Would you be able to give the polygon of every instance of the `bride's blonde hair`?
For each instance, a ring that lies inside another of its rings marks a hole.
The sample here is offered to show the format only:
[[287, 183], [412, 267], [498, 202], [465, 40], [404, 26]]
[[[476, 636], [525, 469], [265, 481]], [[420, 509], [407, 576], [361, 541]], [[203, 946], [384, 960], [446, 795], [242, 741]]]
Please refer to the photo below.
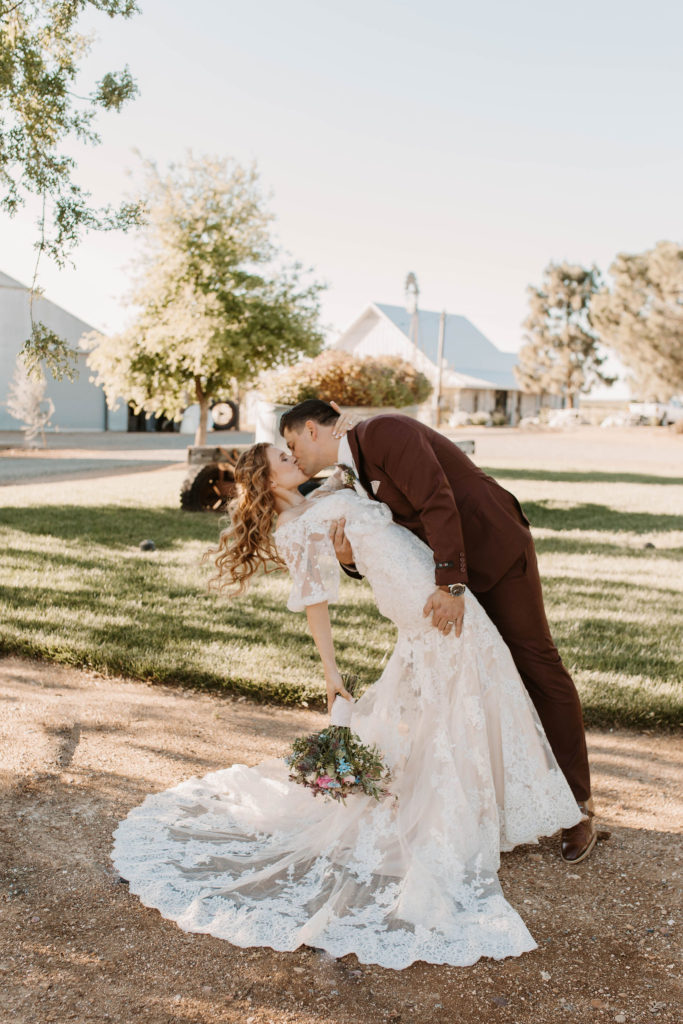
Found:
[[237, 596], [245, 591], [251, 578], [261, 565], [266, 573], [286, 568], [276, 549], [272, 533], [276, 514], [271, 484], [271, 469], [267, 454], [270, 444], [262, 442], [254, 445], [240, 456], [235, 466], [234, 477], [237, 487], [237, 496], [228, 507], [230, 525], [221, 532], [218, 547], [209, 550], [204, 557], [217, 556], [214, 560], [218, 573], [209, 580], [209, 588], [221, 591], [233, 585], [237, 588], [229, 592], [230, 596]]

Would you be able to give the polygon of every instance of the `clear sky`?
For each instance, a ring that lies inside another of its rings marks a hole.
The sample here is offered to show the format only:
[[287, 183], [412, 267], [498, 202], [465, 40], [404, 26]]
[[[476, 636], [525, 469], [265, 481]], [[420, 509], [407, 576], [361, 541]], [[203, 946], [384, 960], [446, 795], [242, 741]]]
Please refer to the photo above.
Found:
[[[572, 3], [435, 0], [250, 0], [141, 0], [142, 14], [124, 23], [98, 15], [90, 20], [99, 37], [87, 65], [84, 82], [127, 63], [140, 84], [141, 96], [120, 113], [100, 117], [101, 147], [78, 150], [79, 179], [101, 201], [115, 201], [132, 187], [126, 172], [136, 167], [135, 147], [162, 166], [191, 150], [257, 161], [283, 246], [330, 284], [323, 300], [324, 321], [332, 333], [347, 325], [370, 300], [401, 304], [406, 272], [418, 274], [422, 307], [466, 315], [502, 349], [519, 347], [528, 283], [538, 283], [547, 261], [565, 259], [607, 267], [616, 251], [638, 251], [663, 238], [681, 240], [683, 58], [683, 5], [667, 0], [576, 0]], [[126, 322], [127, 264], [136, 246], [133, 238], [121, 235], [93, 235], [75, 254], [76, 268], [61, 272], [45, 264], [40, 279], [49, 297], [98, 327], [114, 331]], [[33, 271], [34, 209], [11, 220], [0, 214], [0, 270], [29, 283]]]

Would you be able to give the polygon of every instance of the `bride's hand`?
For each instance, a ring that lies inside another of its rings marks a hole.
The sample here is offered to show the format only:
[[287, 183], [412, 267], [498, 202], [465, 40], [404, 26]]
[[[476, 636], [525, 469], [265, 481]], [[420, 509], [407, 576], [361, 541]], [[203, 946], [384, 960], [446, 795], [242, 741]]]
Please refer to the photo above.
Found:
[[345, 699], [352, 701], [353, 699], [352, 695], [346, 690], [340, 673], [336, 669], [325, 672], [327, 695], [328, 713], [331, 713], [335, 698], [339, 694]]
[[340, 417], [335, 425], [332, 436], [336, 438], [340, 438], [345, 435], [348, 431], [359, 422], [359, 417], [353, 413], [343, 412], [335, 401], [331, 401], [330, 404], [337, 413], [338, 411]]

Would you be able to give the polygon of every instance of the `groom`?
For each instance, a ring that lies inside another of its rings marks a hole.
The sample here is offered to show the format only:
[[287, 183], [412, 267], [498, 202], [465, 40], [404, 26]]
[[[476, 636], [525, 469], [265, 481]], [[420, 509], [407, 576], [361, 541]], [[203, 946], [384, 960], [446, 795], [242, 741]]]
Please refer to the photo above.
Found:
[[[434, 551], [435, 589], [424, 608], [434, 626], [447, 635], [453, 628], [459, 637], [465, 613], [465, 584], [475, 594], [508, 646], [547, 735], [548, 741], [585, 817], [578, 825], [562, 831], [561, 854], [564, 860], [575, 864], [589, 856], [599, 836], [594, 827], [588, 762], [581, 707], [576, 688], [555, 647], [546, 620], [534, 546], [528, 522], [516, 498], [479, 469], [458, 447], [438, 432], [404, 415], [378, 415], [362, 422], [340, 437], [336, 430], [339, 412], [325, 402], [312, 399], [300, 403], [281, 417], [280, 431], [303, 473], [310, 476], [335, 463], [344, 467], [348, 483], [389, 506], [396, 522], [411, 530]], [[334, 537], [335, 549], [346, 573], [359, 579], [342, 526]]]

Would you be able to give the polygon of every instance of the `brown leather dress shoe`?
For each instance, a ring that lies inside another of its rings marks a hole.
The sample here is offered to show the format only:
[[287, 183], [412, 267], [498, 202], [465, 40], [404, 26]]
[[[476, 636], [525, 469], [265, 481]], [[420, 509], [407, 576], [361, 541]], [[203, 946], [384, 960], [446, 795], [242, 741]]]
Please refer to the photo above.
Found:
[[561, 856], [564, 861], [575, 864], [581, 862], [589, 856], [598, 840], [609, 838], [610, 832], [603, 830], [596, 831], [593, 824], [594, 812], [591, 800], [578, 804], [584, 817], [576, 826], [562, 830], [561, 843]]

